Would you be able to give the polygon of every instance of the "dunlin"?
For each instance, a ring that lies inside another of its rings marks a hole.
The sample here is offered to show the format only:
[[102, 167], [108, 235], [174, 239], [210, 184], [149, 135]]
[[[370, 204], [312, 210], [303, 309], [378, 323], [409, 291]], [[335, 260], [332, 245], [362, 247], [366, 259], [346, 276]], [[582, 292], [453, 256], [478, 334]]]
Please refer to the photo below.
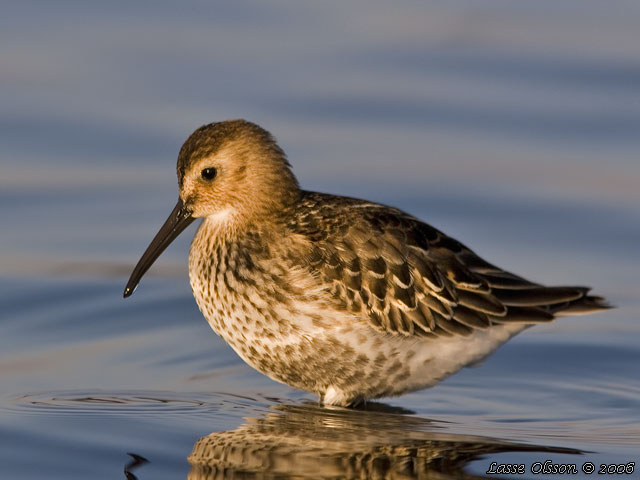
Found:
[[212, 328], [251, 366], [275, 380], [318, 395], [326, 405], [350, 406], [367, 399], [392, 396], [428, 387], [465, 366], [483, 359], [514, 335], [533, 324], [549, 322], [559, 315], [593, 312], [608, 307], [602, 298], [588, 295], [589, 288], [576, 286], [545, 287], [489, 264], [464, 245], [418, 219], [398, 209], [368, 201], [301, 190], [282, 149], [268, 132], [251, 122], [236, 120], [209, 124], [196, 130], [181, 147], [177, 164], [179, 201], [137, 264], [123, 294], [129, 297], [144, 274], [168, 244], [196, 218], [204, 218], [192, 243], [189, 258], [189, 276], [196, 302]]

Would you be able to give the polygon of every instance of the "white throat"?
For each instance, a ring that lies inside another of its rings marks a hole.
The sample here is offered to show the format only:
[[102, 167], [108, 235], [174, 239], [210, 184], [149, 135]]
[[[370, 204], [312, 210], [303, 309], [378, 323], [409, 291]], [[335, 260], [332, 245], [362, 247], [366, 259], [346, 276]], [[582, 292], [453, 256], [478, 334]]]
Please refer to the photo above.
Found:
[[235, 215], [236, 210], [231, 207], [225, 209], [208, 216], [207, 217], [208, 222], [214, 225], [223, 225], [227, 223], [232, 220]]

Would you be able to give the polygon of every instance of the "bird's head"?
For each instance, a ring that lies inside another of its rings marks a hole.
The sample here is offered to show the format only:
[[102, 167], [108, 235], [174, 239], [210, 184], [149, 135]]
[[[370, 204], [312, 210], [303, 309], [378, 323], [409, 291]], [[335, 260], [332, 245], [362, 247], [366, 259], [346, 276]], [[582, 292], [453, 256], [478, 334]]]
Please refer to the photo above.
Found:
[[179, 200], [170, 215], [138, 262], [124, 291], [124, 297], [130, 296], [144, 274], [163, 251], [195, 218], [205, 217], [219, 224], [226, 224], [229, 230], [237, 231], [263, 218], [276, 214], [295, 202], [300, 193], [298, 185], [283, 151], [269, 133], [257, 125], [243, 120], [231, 120], [204, 125], [193, 132], [183, 145], [178, 155], [177, 170], [179, 189]]
[[243, 120], [233, 120], [210, 124], [199, 128], [183, 144], [178, 157], [177, 170], [180, 193], [180, 199], [193, 217], [226, 216], [247, 220], [262, 215], [269, 215], [295, 201], [299, 193], [297, 182], [283, 152], [269, 133], [257, 125]]

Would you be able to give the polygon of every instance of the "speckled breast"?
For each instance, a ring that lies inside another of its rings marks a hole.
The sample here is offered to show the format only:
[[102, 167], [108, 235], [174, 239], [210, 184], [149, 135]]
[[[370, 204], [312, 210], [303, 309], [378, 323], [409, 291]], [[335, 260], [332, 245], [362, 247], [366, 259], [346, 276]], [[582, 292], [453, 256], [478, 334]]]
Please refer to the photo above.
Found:
[[336, 311], [324, 298], [328, 293], [290, 265], [280, 263], [271, 259], [284, 257], [262, 245], [257, 238], [248, 238], [241, 242], [225, 243], [213, 243], [212, 226], [204, 222], [194, 239], [191, 250], [189, 270], [193, 292], [200, 309], [215, 332], [219, 335], [250, 365], [273, 379], [322, 396], [332, 386], [341, 390], [373, 394], [392, 393], [393, 387], [389, 380], [405, 381], [409, 374], [398, 357], [403, 347], [379, 334], [352, 314]]
[[[233, 242], [215, 242], [215, 227], [204, 221], [192, 243], [189, 261], [190, 281], [197, 304], [214, 331], [219, 335], [250, 365], [272, 378], [300, 389], [320, 393], [326, 382], [326, 366], [321, 369], [320, 361], [327, 362], [327, 352], [318, 345], [326, 335], [323, 317], [327, 307], [318, 301], [318, 296], [302, 281], [293, 283], [291, 266], [270, 260], [279, 256], [256, 235]], [[343, 351], [334, 339], [333, 351]]]

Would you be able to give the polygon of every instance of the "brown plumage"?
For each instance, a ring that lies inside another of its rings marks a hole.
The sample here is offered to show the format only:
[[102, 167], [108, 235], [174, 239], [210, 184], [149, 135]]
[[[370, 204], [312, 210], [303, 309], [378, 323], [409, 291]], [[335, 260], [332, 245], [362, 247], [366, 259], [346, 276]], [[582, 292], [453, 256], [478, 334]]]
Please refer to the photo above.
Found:
[[209, 124], [196, 130], [183, 145], [178, 158], [179, 202], [133, 272], [124, 296], [130, 295], [141, 277], [162, 251], [196, 216], [205, 218], [193, 242], [190, 255], [190, 276], [195, 298], [213, 329], [224, 338], [248, 363], [276, 380], [319, 394], [326, 403], [346, 405], [363, 399], [398, 394], [427, 386], [494, 351], [501, 344], [529, 325], [550, 321], [557, 315], [597, 311], [608, 307], [602, 298], [589, 295], [586, 287], [546, 287], [521, 278], [483, 260], [467, 247], [401, 210], [362, 200], [301, 190], [284, 154], [270, 134], [255, 124], [240, 120]]
[[318, 277], [333, 292], [338, 304], [365, 314], [376, 328], [387, 332], [419, 336], [458, 334], [466, 335], [476, 328], [487, 328], [494, 324], [513, 322], [532, 324], [549, 321], [565, 310], [598, 310], [606, 307], [602, 298], [588, 295], [587, 287], [546, 287], [530, 282], [486, 262], [465, 246], [432, 227], [397, 209], [361, 200], [303, 191], [288, 226], [291, 230], [314, 240], [314, 250], [308, 264], [310, 269], [318, 272]]

